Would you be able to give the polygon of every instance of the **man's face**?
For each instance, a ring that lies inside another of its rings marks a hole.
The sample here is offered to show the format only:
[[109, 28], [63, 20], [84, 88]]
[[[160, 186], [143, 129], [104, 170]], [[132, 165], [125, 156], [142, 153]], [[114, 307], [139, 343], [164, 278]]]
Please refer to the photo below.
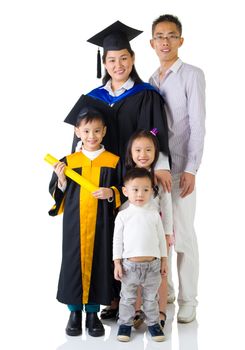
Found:
[[156, 52], [159, 58], [160, 62], [164, 63], [165, 62], [174, 62], [178, 57], [178, 51], [179, 47], [183, 44], [183, 39], [180, 35], [179, 31], [175, 23], [169, 22], [161, 22], [156, 25], [153, 35], [153, 37], [150, 42], [152, 47]]

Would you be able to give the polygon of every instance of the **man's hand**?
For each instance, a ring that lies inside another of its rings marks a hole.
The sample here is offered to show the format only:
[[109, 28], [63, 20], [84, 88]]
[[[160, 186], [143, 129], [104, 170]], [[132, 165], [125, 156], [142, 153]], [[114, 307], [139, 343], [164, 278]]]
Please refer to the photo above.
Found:
[[172, 180], [170, 172], [168, 170], [164, 170], [160, 169], [159, 170], [155, 170], [155, 172], [154, 172], [157, 179], [162, 185], [164, 192], [171, 192], [172, 182]]
[[184, 172], [180, 177], [180, 181], [179, 186], [181, 190], [180, 197], [182, 197], [183, 198], [192, 193], [195, 187], [195, 175], [194, 175], [190, 173]]

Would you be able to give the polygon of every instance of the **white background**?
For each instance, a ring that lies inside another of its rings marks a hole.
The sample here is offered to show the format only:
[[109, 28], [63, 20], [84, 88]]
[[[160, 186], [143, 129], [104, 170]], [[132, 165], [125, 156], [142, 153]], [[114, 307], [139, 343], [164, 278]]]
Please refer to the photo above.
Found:
[[200, 251], [199, 316], [198, 349], [244, 348], [244, 255], [244, 146], [244, 20], [241, 1], [202, 1], [194, 0], [148, 1], [64, 0], [9, 0], [1, 3], [0, 12], [1, 54], [0, 75], [1, 97], [1, 182], [0, 303], [1, 334], [0, 347], [6, 349], [55, 349], [65, 342], [64, 328], [67, 317], [66, 308], [55, 300], [60, 261], [61, 241], [61, 218], [50, 218], [47, 212], [53, 202], [47, 190], [52, 168], [42, 160], [47, 152], [59, 158], [70, 152], [73, 130], [62, 121], [80, 95], [101, 84], [96, 78], [96, 47], [86, 42], [88, 38], [117, 20], [145, 32], [131, 42], [136, 55], [136, 69], [145, 81], [158, 66], [158, 60], [149, 44], [152, 21], [161, 14], [168, 13], [176, 15], [182, 20], [185, 42], [179, 53], [183, 61], [199, 66], [205, 71], [207, 86], [207, 128], [204, 157], [197, 179], [198, 196], [196, 222]]

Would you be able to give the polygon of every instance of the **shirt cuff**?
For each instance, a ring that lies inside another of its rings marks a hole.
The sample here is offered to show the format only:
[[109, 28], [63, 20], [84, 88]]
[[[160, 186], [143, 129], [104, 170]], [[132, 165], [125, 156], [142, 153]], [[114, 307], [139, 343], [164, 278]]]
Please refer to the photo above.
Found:
[[58, 180], [58, 188], [63, 192], [65, 192], [67, 186], [67, 182], [66, 180], [62, 186], [61, 185]]
[[168, 156], [167, 156], [161, 152], [160, 151], [159, 156], [157, 162], [155, 166], [155, 170], [168, 170], [170, 171], [169, 159]]

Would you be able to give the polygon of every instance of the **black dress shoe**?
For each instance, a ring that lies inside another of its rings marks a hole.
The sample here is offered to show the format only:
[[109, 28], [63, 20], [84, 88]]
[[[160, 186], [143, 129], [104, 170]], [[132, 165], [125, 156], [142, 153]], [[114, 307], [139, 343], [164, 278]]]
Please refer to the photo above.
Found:
[[70, 314], [69, 320], [66, 329], [66, 334], [70, 336], [77, 336], [82, 334], [82, 315], [81, 311], [72, 311]]
[[110, 307], [107, 307], [102, 310], [100, 315], [101, 319], [116, 319], [118, 318], [118, 314], [119, 308], [113, 309], [109, 306]]
[[88, 328], [88, 334], [94, 337], [104, 336], [105, 332], [103, 325], [99, 319], [96, 312], [87, 312], [86, 315], [86, 328]]

